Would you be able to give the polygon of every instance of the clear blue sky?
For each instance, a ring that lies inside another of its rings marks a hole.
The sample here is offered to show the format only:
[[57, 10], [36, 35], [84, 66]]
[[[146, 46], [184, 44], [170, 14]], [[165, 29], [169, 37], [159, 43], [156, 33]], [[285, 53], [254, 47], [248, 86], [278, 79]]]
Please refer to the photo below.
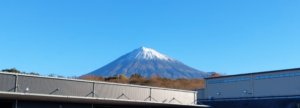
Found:
[[300, 0], [92, 0], [6, 0], [0, 2], [0, 69], [10, 68], [14, 67], [22, 71], [31, 72], [31, 71], [46, 75], [53, 73], [66, 76], [81, 75], [92, 71], [105, 65], [119, 57], [133, 50], [142, 46], [148, 47], [156, 50], [161, 53], [178, 60], [196, 69], [208, 72], [214, 71], [222, 73], [227, 73], [227, 75], [300, 67]]

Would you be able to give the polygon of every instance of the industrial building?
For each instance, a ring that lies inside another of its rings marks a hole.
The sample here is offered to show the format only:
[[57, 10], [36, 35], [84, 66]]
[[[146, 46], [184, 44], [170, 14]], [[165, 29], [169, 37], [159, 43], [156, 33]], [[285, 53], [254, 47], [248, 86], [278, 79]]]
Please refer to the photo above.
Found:
[[231, 99], [237, 98], [250, 97], [254, 98], [265, 97], [279, 97], [283, 96], [287, 97], [292, 96], [299, 96], [300, 94], [300, 68], [296, 68], [292, 69], [289, 69], [279, 70], [260, 72], [241, 74], [216, 77], [205, 78], [205, 89], [194, 90], [199, 92], [197, 96], [199, 100], [209, 100], [227, 98], [233, 98]]
[[10, 73], [4, 72], [0, 72], [0, 100], [1, 108], [129, 108], [133, 107], [140, 108], [181, 107], [187, 108], [192, 107], [209, 107], [205, 105], [197, 105], [197, 92], [193, 91], [173, 89], [145, 86], [126, 84], [92, 81], [74, 79], [62, 78], [40, 76], [21, 74]]

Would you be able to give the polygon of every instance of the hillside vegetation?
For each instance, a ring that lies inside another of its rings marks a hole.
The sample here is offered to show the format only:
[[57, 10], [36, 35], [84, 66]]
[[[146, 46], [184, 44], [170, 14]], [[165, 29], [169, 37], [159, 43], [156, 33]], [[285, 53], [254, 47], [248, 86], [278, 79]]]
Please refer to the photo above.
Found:
[[[158, 75], [153, 74], [150, 78], [145, 78], [143, 77], [139, 74], [134, 74], [129, 78], [128, 78], [124, 75], [119, 75], [111, 76], [106, 78], [99, 76], [83, 76], [79, 78], [75, 76], [71, 77], [66, 77], [68, 78], [90, 80], [97, 81], [101, 81], [119, 83], [131, 84], [140, 85], [150, 86], [159, 87], [170, 88], [188, 90], [202, 89], [205, 87], [204, 83], [204, 79], [195, 78], [193, 79], [185, 79], [183, 78], [177, 79], [163, 78]], [[14, 68], [10, 69], [4, 69], [1, 71], [6, 72], [19, 73], [35, 75], [40, 75], [40, 74], [32, 72], [28, 73], [24, 72], [20, 72], [20, 71]], [[220, 76], [222, 76], [217, 73], [213, 73], [211, 77], [215, 77]], [[65, 78], [62, 76], [57, 76], [54, 74], [50, 74], [49, 77], [60, 77]]]
[[118, 76], [114, 76], [106, 78], [104, 78], [100, 76], [84, 76], [80, 78], [82, 79], [98, 81], [102, 81], [120, 83], [131, 84], [140, 85], [151, 86], [168, 88], [181, 89], [188, 90], [192, 90], [204, 88], [204, 81], [205, 80], [196, 78], [194, 79], [175, 79], [161, 78], [161, 77], [157, 75], [153, 75], [149, 78], [144, 78], [139, 74], [135, 74], [130, 77], [131, 78], [126, 78], [126, 76], [122, 75]]

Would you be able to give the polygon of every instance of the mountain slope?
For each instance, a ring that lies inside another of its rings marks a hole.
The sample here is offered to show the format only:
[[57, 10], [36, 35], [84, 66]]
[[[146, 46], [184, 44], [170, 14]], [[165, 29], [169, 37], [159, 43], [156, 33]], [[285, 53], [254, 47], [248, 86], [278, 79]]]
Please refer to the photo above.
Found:
[[180, 62], [165, 55], [161, 54], [154, 50], [149, 48], [142, 47], [124, 55], [112, 62], [94, 71], [87, 74], [85, 75], [96, 75], [106, 77], [114, 75], [122, 74], [128, 77], [129, 77], [133, 74], [140, 74], [145, 77], [149, 77], [153, 74], [159, 75], [162, 77], [167, 78], [171, 78], [175, 79], [180, 78], [202, 78], [206, 76], [209, 76], [209, 74], [192, 68]]

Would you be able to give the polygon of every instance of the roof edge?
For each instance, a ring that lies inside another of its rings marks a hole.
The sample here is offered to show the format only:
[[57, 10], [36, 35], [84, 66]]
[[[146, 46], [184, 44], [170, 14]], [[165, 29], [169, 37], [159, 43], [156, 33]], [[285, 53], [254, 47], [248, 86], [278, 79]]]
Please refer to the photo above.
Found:
[[300, 70], [300, 68], [292, 68], [288, 69], [284, 69], [276, 70], [267, 71], [257, 72], [247, 73], [241, 74], [229, 75], [225, 76], [213, 77], [203, 78], [206, 79], [211, 79], [218, 78], [229, 77], [234, 76], [249, 75], [254, 74], [269, 73], [274, 72], [287, 71], [296, 70]]

